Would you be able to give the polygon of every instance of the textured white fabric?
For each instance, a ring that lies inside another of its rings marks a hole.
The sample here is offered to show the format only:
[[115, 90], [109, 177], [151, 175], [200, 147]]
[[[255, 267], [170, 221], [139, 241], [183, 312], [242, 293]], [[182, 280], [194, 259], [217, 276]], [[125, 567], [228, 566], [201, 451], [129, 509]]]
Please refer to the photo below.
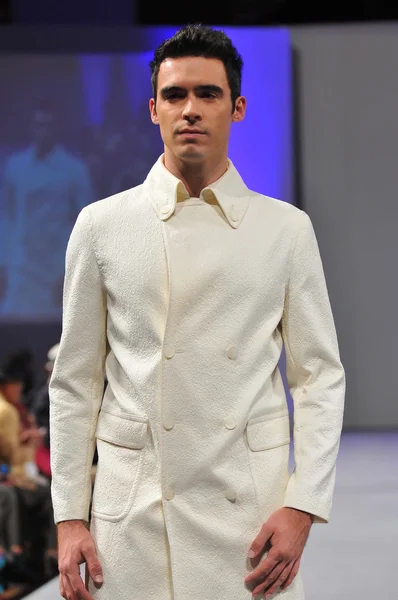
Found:
[[[51, 412], [52, 488], [56, 521], [88, 518], [90, 495], [90, 467], [97, 438], [99, 459], [94, 492], [91, 528], [104, 571], [104, 585], [97, 591], [90, 583], [90, 591], [97, 600], [222, 600], [248, 600], [252, 594], [243, 581], [251, 567], [245, 556], [262, 523], [280, 506], [292, 506], [315, 514], [318, 522], [329, 521], [344, 406], [345, 379], [318, 246], [309, 216], [295, 206], [249, 191], [231, 162], [225, 176], [202, 192], [199, 199], [191, 199], [182, 183], [164, 168], [161, 156], [142, 185], [83, 208], [72, 233], [67, 251], [62, 338], [50, 386]], [[289, 418], [283, 383], [277, 366], [285, 340], [288, 378], [294, 404], [295, 472], [289, 477]], [[287, 590], [274, 596], [286, 600], [303, 600], [304, 594], [300, 572]], [[103, 396], [104, 372], [109, 384]]]

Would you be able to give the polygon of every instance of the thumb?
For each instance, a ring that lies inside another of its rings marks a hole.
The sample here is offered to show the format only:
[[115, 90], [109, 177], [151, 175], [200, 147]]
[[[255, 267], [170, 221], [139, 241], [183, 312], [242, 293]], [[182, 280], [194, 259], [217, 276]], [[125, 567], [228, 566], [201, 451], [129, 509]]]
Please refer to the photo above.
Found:
[[98, 560], [96, 552], [93, 546], [85, 551], [84, 556], [89, 574], [93, 581], [99, 584], [103, 583], [103, 574], [101, 566]]
[[248, 557], [253, 558], [263, 550], [267, 542], [272, 536], [274, 532], [271, 526], [266, 521], [262, 526], [260, 531], [253, 541], [248, 552]]

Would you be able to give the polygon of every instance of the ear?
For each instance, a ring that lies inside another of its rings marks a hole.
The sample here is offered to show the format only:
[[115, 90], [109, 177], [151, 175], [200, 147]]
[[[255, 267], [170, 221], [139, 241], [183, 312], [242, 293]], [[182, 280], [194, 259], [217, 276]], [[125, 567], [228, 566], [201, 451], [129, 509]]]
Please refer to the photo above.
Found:
[[235, 122], [239, 122], [243, 120], [245, 116], [247, 102], [245, 97], [243, 96], [239, 96], [236, 100], [235, 105], [235, 109], [232, 116], [232, 121]]
[[158, 115], [157, 115], [155, 102], [154, 98], [151, 98], [149, 101], [149, 108], [152, 122], [158, 125], [159, 123]]

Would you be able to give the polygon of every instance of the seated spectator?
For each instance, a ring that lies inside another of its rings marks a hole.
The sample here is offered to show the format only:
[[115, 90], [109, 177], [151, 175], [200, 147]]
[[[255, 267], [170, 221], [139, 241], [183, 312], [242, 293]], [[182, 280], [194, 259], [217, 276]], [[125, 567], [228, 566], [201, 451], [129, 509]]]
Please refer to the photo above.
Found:
[[19, 371], [23, 377], [23, 384], [22, 397], [26, 399], [35, 387], [35, 374], [34, 357], [32, 351], [27, 348], [18, 351], [9, 356], [9, 360], [12, 360], [15, 369]]
[[[0, 479], [0, 598], [3, 596], [7, 586], [7, 592], [19, 593], [22, 589], [17, 585], [10, 585], [9, 578], [9, 562], [13, 563], [13, 556], [18, 557], [23, 554], [23, 549], [20, 543], [20, 524], [17, 499], [14, 492], [13, 488], [3, 486]], [[0, 473], [0, 477], [3, 478], [7, 470], [2, 469]]]
[[14, 488], [17, 496], [20, 513], [23, 543], [30, 542], [32, 559], [38, 572], [45, 567], [49, 560], [57, 560], [56, 527], [54, 523], [50, 487], [47, 480], [40, 475], [35, 467], [35, 452], [43, 440], [33, 418], [29, 414], [21, 402], [23, 380], [11, 358], [0, 366], [0, 464], [7, 465], [9, 469], [7, 480]]
[[0, 471], [0, 600], [6, 597], [8, 599], [25, 594], [41, 584], [42, 580], [38, 574], [30, 569], [29, 564], [29, 558], [22, 544], [18, 498], [14, 488], [9, 485], [7, 481], [7, 469], [4, 470], [5, 464]]
[[33, 392], [29, 406], [31, 412], [35, 417], [37, 426], [43, 435], [43, 443], [37, 448], [36, 455], [36, 463], [41, 474], [51, 478], [50, 454], [49, 421], [49, 383], [59, 347], [59, 342], [50, 348], [47, 355], [47, 361], [45, 365], [46, 378], [42, 385]]
[[0, 483], [0, 555], [4, 555], [8, 552], [17, 555], [22, 554], [23, 551], [20, 528], [20, 516], [18, 510], [18, 503], [15, 491], [8, 483], [6, 479], [6, 471], [1, 473], [4, 478]]

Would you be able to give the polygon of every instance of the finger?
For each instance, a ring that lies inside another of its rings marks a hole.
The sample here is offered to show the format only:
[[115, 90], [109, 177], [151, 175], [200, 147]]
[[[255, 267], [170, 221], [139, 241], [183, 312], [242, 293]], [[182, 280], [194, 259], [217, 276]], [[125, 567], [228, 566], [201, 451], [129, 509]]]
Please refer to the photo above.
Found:
[[287, 561], [283, 560], [278, 551], [273, 546], [265, 559], [250, 573], [246, 576], [245, 581], [246, 583], [250, 583], [255, 581], [259, 579], [264, 580], [264, 578], [268, 576], [279, 563], [284, 566]]
[[289, 586], [290, 586], [292, 582], [296, 576], [299, 570], [299, 569], [301, 558], [294, 562], [291, 570], [290, 573], [285, 581], [281, 586], [281, 589], [284, 590]]
[[95, 600], [93, 598], [85, 587], [80, 575], [80, 571], [68, 574], [68, 579], [73, 591], [76, 595], [78, 600]]
[[60, 595], [64, 598], [66, 598], [66, 592], [64, 582], [64, 577], [61, 573], [60, 575], [59, 578], [59, 585]]
[[82, 553], [86, 563], [89, 574], [92, 580], [97, 584], [103, 584], [103, 575], [102, 568], [99, 562], [94, 544], [92, 544], [83, 550]]
[[267, 588], [274, 584], [274, 582], [278, 580], [280, 575], [284, 570], [287, 565], [283, 563], [277, 565], [268, 576], [263, 579], [254, 589], [252, 593], [255, 595], [263, 591]]
[[268, 585], [265, 591], [265, 596], [266, 598], [270, 596], [275, 593], [275, 592], [286, 580], [291, 571], [292, 565], [292, 563], [288, 563], [281, 571], [277, 577], [269, 587]]
[[262, 527], [258, 535], [256, 536], [251, 545], [248, 552], [248, 557], [253, 558], [263, 550], [265, 545], [274, 533], [270, 526], [265, 522]]
[[62, 581], [62, 585], [60, 581], [60, 588], [62, 587], [61, 595], [67, 600], [79, 600], [78, 596], [77, 596], [72, 587], [67, 576], [61, 574], [60, 578]]

